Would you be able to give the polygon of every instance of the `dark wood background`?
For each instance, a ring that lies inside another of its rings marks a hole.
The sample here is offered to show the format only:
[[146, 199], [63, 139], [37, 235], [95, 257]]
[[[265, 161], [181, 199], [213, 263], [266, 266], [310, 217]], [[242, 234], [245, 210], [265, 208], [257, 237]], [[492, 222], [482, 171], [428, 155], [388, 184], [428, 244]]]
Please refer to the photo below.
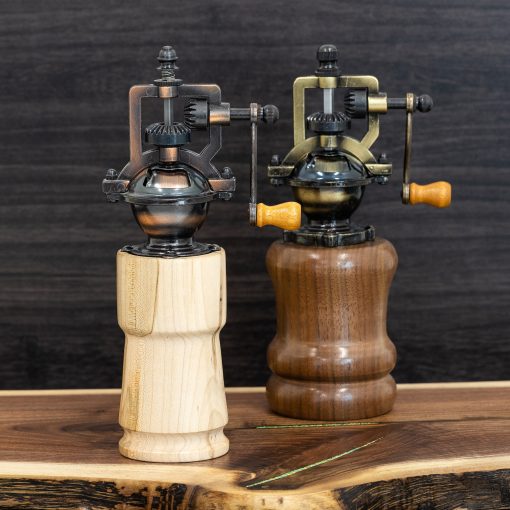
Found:
[[[378, 75], [383, 90], [394, 96], [409, 91], [432, 94], [436, 105], [432, 113], [416, 117], [413, 163], [416, 181], [447, 179], [454, 185], [453, 206], [448, 210], [401, 206], [398, 196], [405, 120], [401, 111], [384, 118], [379, 148], [387, 151], [396, 167], [392, 185], [370, 187], [355, 220], [375, 224], [378, 233], [395, 243], [401, 262], [391, 293], [388, 327], [400, 355], [395, 375], [399, 382], [504, 379], [510, 378], [510, 203], [508, 199], [510, 45], [509, 38], [510, 4], [505, 0], [339, 1], [231, 2], [225, 0], [195, 1], [27, 0], [1, 3], [0, 46], [1, 190], [0, 213], [0, 388], [108, 387], [120, 385], [123, 339], [115, 317], [115, 253], [122, 245], [143, 240], [126, 204], [108, 204], [99, 187], [107, 167], [121, 168], [128, 159], [127, 91], [132, 84], [149, 82], [155, 77], [156, 55], [162, 44], [173, 44], [179, 53], [180, 76], [189, 82], [218, 82], [222, 87], [225, 101], [244, 106], [252, 100], [279, 105], [283, 120], [260, 134], [260, 173], [273, 152], [284, 154], [291, 146], [291, 85], [294, 78], [314, 71], [316, 46], [327, 41], [338, 45], [344, 73]], [[275, 328], [271, 283], [264, 269], [264, 255], [270, 243], [281, 235], [276, 229], [255, 230], [247, 222], [249, 138], [248, 127], [224, 129], [224, 148], [215, 162], [233, 167], [239, 183], [234, 201], [214, 204], [200, 237], [223, 245], [228, 257], [228, 323], [221, 334], [227, 385], [262, 385], [268, 374], [264, 354]], [[267, 204], [291, 198], [289, 189], [272, 189], [261, 176], [260, 196]]]

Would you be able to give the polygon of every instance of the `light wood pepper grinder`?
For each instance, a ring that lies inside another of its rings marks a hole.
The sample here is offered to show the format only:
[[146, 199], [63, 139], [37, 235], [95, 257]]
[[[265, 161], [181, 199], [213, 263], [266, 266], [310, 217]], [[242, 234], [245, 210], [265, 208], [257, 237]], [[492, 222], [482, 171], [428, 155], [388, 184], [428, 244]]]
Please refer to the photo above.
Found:
[[[289, 184], [307, 219], [307, 224], [298, 230], [285, 230], [282, 241], [274, 242], [267, 253], [267, 266], [275, 291], [277, 314], [277, 333], [268, 350], [268, 360], [272, 374], [267, 385], [267, 395], [271, 409], [283, 415], [310, 420], [349, 420], [373, 417], [391, 411], [396, 395], [395, 381], [390, 374], [396, 362], [396, 351], [386, 332], [387, 295], [397, 264], [397, 255], [391, 243], [376, 236], [373, 226], [362, 227], [351, 223], [350, 217], [360, 204], [366, 186], [374, 181], [385, 185], [393, 169], [384, 155], [377, 159], [370, 150], [379, 135], [379, 116], [391, 109], [404, 109], [407, 117], [402, 199], [405, 204], [426, 204], [437, 207], [446, 207], [450, 204], [451, 188], [445, 181], [422, 186], [410, 182], [410, 167], [412, 116], [415, 111], [428, 112], [432, 106], [431, 97], [409, 94], [402, 98], [389, 98], [379, 91], [378, 80], [372, 76], [344, 76], [337, 65], [337, 49], [332, 45], [323, 45], [317, 51], [319, 66], [314, 75], [296, 78], [293, 89], [294, 129], [294, 146], [284, 159], [274, 155], [267, 172], [274, 185]], [[320, 88], [323, 94], [323, 111], [305, 116], [305, 89]], [[351, 119], [367, 119], [367, 129], [362, 139], [358, 140], [345, 134], [351, 125]], [[338, 88], [346, 95], [344, 111], [335, 111], [334, 95]]]
[[[125, 432], [119, 445], [121, 455], [138, 460], [160, 462], [197, 461], [221, 456], [228, 451], [229, 442], [222, 431], [228, 420], [224, 388], [219, 336], [226, 319], [225, 253], [218, 245], [194, 241], [194, 234], [205, 221], [210, 202], [217, 199], [229, 200], [235, 189], [235, 178], [228, 167], [220, 171], [210, 162], [221, 147], [221, 129], [233, 120], [249, 120], [252, 127], [252, 150], [256, 151], [257, 123], [261, 121], [272, 123], [278, 119], [278, 109], [271, 105], [262, 107], [253, 102], [249, 108], [230, 108], [230, 104], [221, 102], [221, 89], [215, 84], [186, 84], [175, 77], [177, 54], [171, 46], [164, 46], [159, 54], [161, 77], [152, 84], [132, 86], [129, 95], [130, 161], [119, 174], [110, 169], [102, 185], [109, 201], [124, 201], [130, 204], [137, 223], [148, 236], [147, 243], [122, 248], [117, 255], [117, 280], [118, 322], [126, 336], [119, 422]], [[152, 124], [143, 131], [141, 99], [156, 98], [163, 100], [164, 122]], [[185, 147], [191, 140], [192, 129], [209, 130], [209, 142], [199, 153]], [[183, 112], [184, 122], [176, 121], [177, 97], [189, 98]], [[142, 140], [153, 148], [143, 150]]]

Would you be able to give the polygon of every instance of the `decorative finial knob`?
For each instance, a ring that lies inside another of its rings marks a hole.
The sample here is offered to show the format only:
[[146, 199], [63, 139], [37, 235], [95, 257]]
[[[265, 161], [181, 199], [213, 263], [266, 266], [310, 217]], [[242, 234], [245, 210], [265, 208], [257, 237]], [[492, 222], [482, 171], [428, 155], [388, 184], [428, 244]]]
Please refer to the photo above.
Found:
[[262, 107], [262, 121], [268, 124], [272, 124], [276, 123], [279, 118], [279, 111], [277, 107], [273, 105], [269, 104]]
[[433, 102], [432, 98], [428, 95], [424, 94], [426, 95], [421, 95], [416, 98], [416, 104], [417, 102], [416, 109], [419, 111], [425, 113], [431, 111], [431, 110], [433, 106]]
[[324, 44], [319, 47], [317, 51], [317, 59], [319, 62], [319, 66], [315, 72], [316, 76], [340, 76], [341, 72], [337, 65], [338, 56], [338, 52], [336, 46], [329, 44]]
[[175, 72], [178, 68], [175, 63], [178, 58], [175, 49], [171, 46], [163, 46], [160, 51], [157, 58], [160, 63], [160, 65], [157, 69], [161, 71], [161, 76], [162, 80], [172, 80], [175, 76]]

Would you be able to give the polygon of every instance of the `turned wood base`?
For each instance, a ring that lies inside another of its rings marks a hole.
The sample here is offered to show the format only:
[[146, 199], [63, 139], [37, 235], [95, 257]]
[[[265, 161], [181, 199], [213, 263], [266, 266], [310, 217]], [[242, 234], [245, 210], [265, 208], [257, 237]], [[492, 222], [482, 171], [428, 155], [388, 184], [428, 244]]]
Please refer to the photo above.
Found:
[[226, 312], [225, 256], [223, 250], [204, 255], [169, 259], [138, 256], [119, 251], [117, 257], [118, 322], [126, 335], [123, 377], [119, 421], [124, 430], [124, 435], [119, 444], [120, 453], [132, 459], [156, 462], [184, 462], [210, 459], [225, 454], [230, 446], [222, 430], [228, 420], [223, 380], [219, 333], [225, 322]]
[[375, 241], [353, 246], [330, 248], [302, 246], [293, 243], [275, 242], [268, 251], [267, 266], [275, 288], [277, 315], [277, 333], [268, 350], [269, 365], [273, 373], [267, 385], [267, 395], [271, 409], [282, 415], [309, 420], [354, 420], [378, 416], [391, 410], [396, 396], [395, 382], [389, 373], [395, 365], [396, 351], [386, 332], [387, 300], [390, 286], [397, 264], [397, 256], [391, 243], [380, 238]]
[[175, 462], [207, 460], [221, 456], [227, 453], [229, 449], [229, 442], [223, 431], [223, 427], [214, 430], [184, 434], [159, 434], [131, 431], [124, 428], [124, 434], [119, 443], [119, 450], [122, 455], [136, 460], [156, 462]]
[[313, 420], [344, 421], [368, 418], [385, 414], [392, 409], [396, 395], [396, 385], [392, 376], [388, 375], [382, 378], [369, 381], [351, 382], [336, 382], [316, 383], [308, 381], [300, 381], [283, 378], [273, 373], [267, 384], [267, 396], [271, 409], [282, 415], [300, 419]]

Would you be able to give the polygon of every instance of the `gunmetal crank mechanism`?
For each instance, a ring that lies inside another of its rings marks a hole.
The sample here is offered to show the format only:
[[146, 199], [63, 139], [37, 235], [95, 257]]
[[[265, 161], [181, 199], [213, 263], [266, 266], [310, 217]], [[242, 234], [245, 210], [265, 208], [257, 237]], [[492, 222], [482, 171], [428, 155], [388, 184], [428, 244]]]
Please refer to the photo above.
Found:
[[[132, 86], [129, 93], [130, 160], [120, 173], [112, 169], [108, 170], [102, 185], [103, 191], [111, 202], [124, 201], [131, 205], [137, 223], [148, 236], [148, 241], [144, 245], [126, 246], [123, 250], [137, 255], [163, 257], [187, 256], [208, 253], [219, 249], [216, 245], [195, 242], [193, 236], [205, 221], [210, 201], [216, 200], [230, 200], [235, 189], [236, 180], [230, 168], [218, 170], [211, 161], [221, 148], [222, 127], [240, 119], [251, 122], [252, 145], [252, 186], [257, 186], [254, 178], [256, 174], [257, 126], [261, 121], [271, 124], [278, 120], [278, 110], [274, 105], [261, 106], [255, 103], [246, 108], [231, 108], [229, 103], [221, 102], [221, 88], [214, 84], [187, 84], [175, 77], [177, 54], [171, 46], [164, 46], [159, 54], [161, 77], [152, 84]], [[142, 99], [158, 98], [163, 101], [164, 121], [152, 124], [142, 130]], [[185, 146], [191, 142], [192, 130], [208, 130], [209, 142], [200, 152], [194, 152]], [[176, 120], [175, 101], [179, 96], [187, 98], [183, 122]], [[251, 219], [256, 222], [256, 207], [250, 206]], [[144, 151], [143, 142], [152, 147]], [[251, 197], [256, 196], [256, 187], [252, 190]]]

